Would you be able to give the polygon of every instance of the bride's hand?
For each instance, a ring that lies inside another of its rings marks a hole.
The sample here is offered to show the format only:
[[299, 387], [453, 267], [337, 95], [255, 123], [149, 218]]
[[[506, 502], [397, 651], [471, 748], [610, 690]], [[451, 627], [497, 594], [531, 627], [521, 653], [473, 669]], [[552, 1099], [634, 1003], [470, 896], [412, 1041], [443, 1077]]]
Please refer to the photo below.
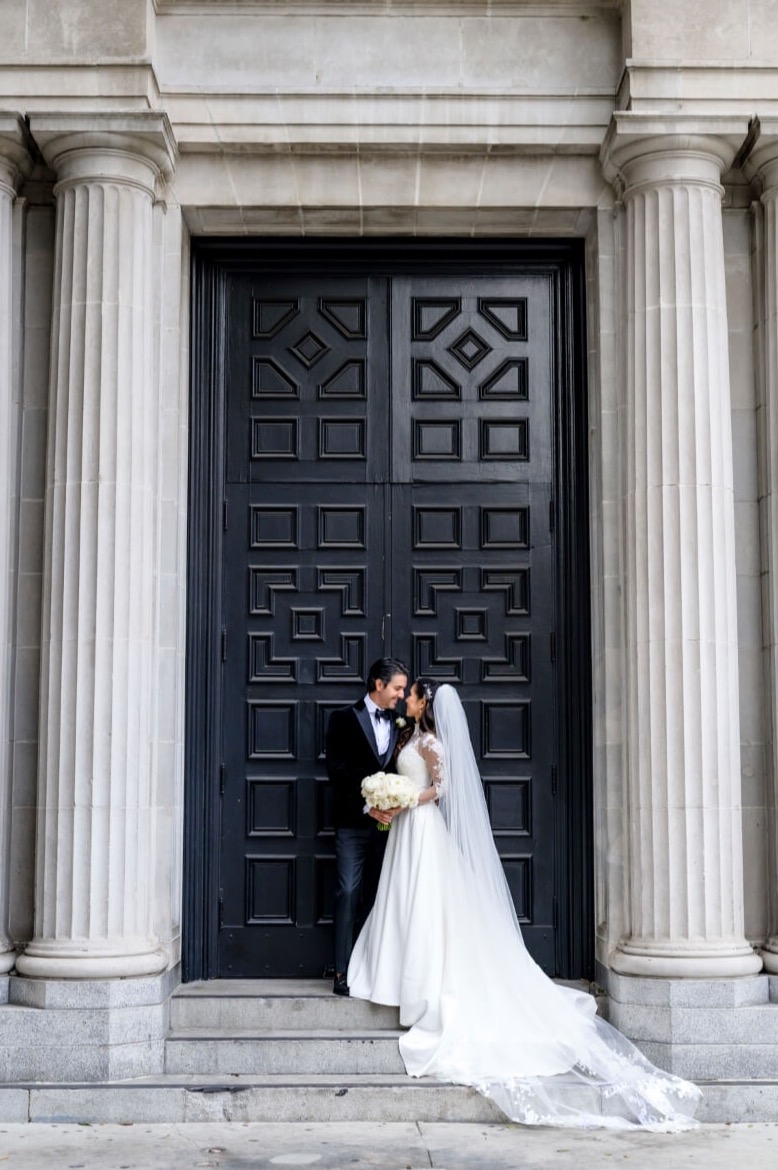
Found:
[[394, 815], [399, 809], [382, 810], [374, 807], [370, 807], [368, 815], [379, 822], [387, 825], [391, 824]]

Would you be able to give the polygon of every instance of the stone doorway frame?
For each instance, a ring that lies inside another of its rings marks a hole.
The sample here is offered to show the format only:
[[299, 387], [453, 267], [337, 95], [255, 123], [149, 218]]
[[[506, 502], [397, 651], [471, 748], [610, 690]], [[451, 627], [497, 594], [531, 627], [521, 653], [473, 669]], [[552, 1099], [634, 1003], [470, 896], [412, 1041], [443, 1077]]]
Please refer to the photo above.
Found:
[[[467, 271], [508, 274], [519, 266], [554, 267], [559, 273], [558, 315], [564, 326], [556, 345], [561, 384], [556, 429], [558, 447], [555, 521], [559, 540], [559, 607], [557, 675], [564, 726], [560, 728], [559, 776], [577, 777], [578, 784], [560, 784], [557, 851], [564, 862], [569, 911], [567, 929], [560, 930], [559, 970], [582, 977], [593, 978], [595, 938], [592, 734], [593, 723], [590, 612], [590, 549], [586, 294], [583, 239], [463, 238], [263, 238], [191, 238], [191, 336], [187, 594], [186, 757], [185, 761], [182, 956], [184, 981], [217, 977], [218, 837], [220, 786], [220, 632], [222, 496], [224, 283], [227, 270], [265, 263], [271, 268], [325, 260], [346, 270], [385, 268], [436, 273]], [[211, 573], [202, 573], [203, 564], [214, 566]]]

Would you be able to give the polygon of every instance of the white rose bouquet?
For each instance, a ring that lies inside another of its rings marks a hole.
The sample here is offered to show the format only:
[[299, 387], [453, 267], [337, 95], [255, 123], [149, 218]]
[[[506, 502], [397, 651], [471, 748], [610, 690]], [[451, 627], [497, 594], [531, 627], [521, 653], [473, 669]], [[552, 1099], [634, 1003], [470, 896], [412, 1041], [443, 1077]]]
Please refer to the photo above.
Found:
[[[418, 792], [408, 778], [397, 774], [381, 771], [363, 778], [361, 786], [361, 793], [368, 806], [384, 811], [395, 808], [412, 808], [418, 805]], [[387, 831], [390, 827], [379, 822], [378, 826], [380, 830]]]

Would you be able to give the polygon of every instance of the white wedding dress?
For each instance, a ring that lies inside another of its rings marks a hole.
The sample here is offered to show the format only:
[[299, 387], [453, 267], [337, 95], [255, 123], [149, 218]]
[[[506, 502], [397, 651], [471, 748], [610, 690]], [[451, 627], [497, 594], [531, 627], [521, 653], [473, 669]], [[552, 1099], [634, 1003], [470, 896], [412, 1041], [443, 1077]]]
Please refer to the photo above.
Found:
[[[553, 983], [527, 953], [513, 910], [507, 914], [500, 895], [487, 897], [477, 866], [473, 868], [437, 804], [432, 801], [397, 815], [391, 828], [375, 903], [355, 946], [347, 974], [351, 996], [400, 1008], [400, 1023], [409, 1030], [400, 1037], [400, 1049], [408, 1074], [472, 1086], [495, 1102], [510, 1119], [523, 1123], [576, 1126], [645, 1127], [664, 1131], [685, 1129], [696, 1124], [690, 1115], [699, 1098], [698, 1088], [654, 1067], [620, 1033], [596, 1016], [593, 997]], [[437, 781], [443, 807], [451, 785], [444, 748], [435, 736], [417, 730], [398, 757], [398, 769], [421, 791]]]

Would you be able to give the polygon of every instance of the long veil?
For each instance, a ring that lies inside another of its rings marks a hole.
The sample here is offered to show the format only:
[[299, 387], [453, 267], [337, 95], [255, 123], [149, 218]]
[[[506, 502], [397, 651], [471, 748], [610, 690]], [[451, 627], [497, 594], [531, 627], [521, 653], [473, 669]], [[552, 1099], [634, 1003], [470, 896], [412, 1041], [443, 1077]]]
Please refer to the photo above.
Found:
[[701, 1095], [698, 1087], [655, 1067], [618, 1031], [596, 1015], [595, 1000], [588, 994], [555, 984], [539, 968], [526, 949], [503, 867], [495, 846], [486, 803], [463, 706], [454, 688], [444, 683], [434, 694], [434, 716], [444, 764], [440, 803], [452, 849], [452, 871], [459, 871], [452, 912], [452, 933], [469, 935], [454, 942], [448, 977], [441, 996], [444, 1008], [442, 1028], [414, 1073], [471, 1085], [495, 1102], [509, 1118], [525, 1123], [574, 1126], [643, 1127], [665, 1131], [685, 1129], [695, 1125], [692, 1115]]

